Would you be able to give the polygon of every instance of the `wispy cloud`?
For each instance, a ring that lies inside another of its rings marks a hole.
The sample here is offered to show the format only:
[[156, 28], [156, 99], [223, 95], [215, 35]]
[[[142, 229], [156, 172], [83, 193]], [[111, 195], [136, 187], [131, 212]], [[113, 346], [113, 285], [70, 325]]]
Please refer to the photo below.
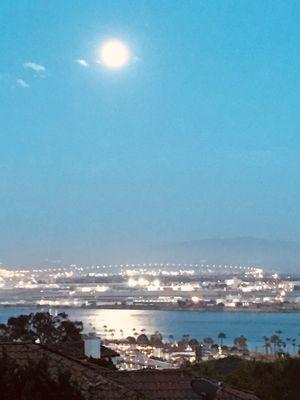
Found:
[[30, 69], [37, 73], [44, 73], [46, 72], [46, 68], [42, 65], [32, 62], [25, 62], [24, 61], [23, 66], [25, 69]]
[[30, 86], [27, 82], [20, 78], [15, 81], [21, 86], [21, 87], [25, 89], [25, 88], [29, 88]]
[[89, 66], [88, 62], [84, 59], [76, 59], [75, 62], [84, 67], [89, 67]]

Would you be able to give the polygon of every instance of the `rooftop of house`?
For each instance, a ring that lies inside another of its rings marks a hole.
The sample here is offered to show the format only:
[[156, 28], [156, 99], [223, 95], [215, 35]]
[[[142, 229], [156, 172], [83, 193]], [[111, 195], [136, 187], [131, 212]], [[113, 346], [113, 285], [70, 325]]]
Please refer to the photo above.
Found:
[[[73, 379], [75, 379], [84, 397], [90, 400], [99, 400], [104, 398], [110, 400], [201, 400], [201, 395], [195, 389], [194, 381], [201, 381], [201, 378], [190, 372], [176, 369], [168, 370], [146, 370], [146, 369], [135, 371], [114, 371], [106, 369], [72, 357], [71, 356], [45, 346], [32, 343], [18, 342], [11, 342], [7, 343], [0, 343], [0, 358], [4, 354], [22, 364], [28, 363], [29, 361], [36, 362], [46, 356], [50, 369], [54, 370], [58, 368], [66, 369], [70, 372]], [[226, 387], [217, 395], [216, 399], [223, 400], [258, 400], [258, 398], [252, 394]]]
[[135, 390], [144, 394], [147, 400], [199, 400], [200, 396], [194, 391], [191, 385], [191, 376], [179, 370], [152, 370], [142, 369], [144, 370], [130, 371], [118, 371], [112, 372], [113, 380], [117, 381], [120, 384], [135, 388]]
[[72, 377], [76, 382], [84, 398], [91, 400], [96, 400], [105, 398], [105, 400], [145, 400], [144, 396], [126, 386], [120, 384], [116, 381], [110, 378], [106, 369], [81, 360], [77, 359], [45, 346], [33, 343], [23, 342], [10, 342], [6, 343], [0, 343], [0, 359], [4, 354], [21, 365], [25, 365], [29, 362], [39, 362], [43, 357], [47, 359], [49, 366], [49, 370], [55, 371], [64, 369], [69, 371]]
[[111, 358], [118, 357], [121, 355], [112, 349], [103, 345], [100, 345], [100, 351], [101, 357], [106, 358]]
[[[197, 382], [201, 383], [202, 378], [189, 371], [177, 369], [163, 370], [157, 370], [141, 369], [143, 370], [129, 371], [110, 371], [109, 373], [111, 378], [122, 385], [126, 385], [129, 387], [134, 387], [135, 390], [144, 394], [147, 400], [192, 400], [201, 399], [200, 394], [195, 391], [193, 382]], [[216, 399], [223, 400], [259, 400], [256, 396], [251, 393], [244, 392], [225, 386], [218, 394]], [[217, 386], [217, 383], [210, 381], [212, 385]]]
[[[70, 341], [58, 343], [54, 343], [46, 346], [54, 351], [58, 351], [64, 354], [72, 356], [73, 358], [82, 359], [86, 358], [84, 350], [84, 341], [82, 340], [80, 341]], [[111, 358], [118, 357], [120, 353], [118, 353], [112, 349], [101, 344], [100, 346], [100, 350], [101, 358]]]

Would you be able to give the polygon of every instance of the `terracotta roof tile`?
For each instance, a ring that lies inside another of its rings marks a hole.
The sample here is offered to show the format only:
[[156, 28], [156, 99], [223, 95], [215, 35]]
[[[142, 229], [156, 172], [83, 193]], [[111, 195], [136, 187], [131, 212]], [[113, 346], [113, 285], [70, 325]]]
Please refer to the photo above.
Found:
[[[109, 400], [198, 400], [202, 397], [194, 391], [191, 384], [193, 380], [200, 378], [189, 372], [176, 369], [168, 370], [150, 370], [126, 371], [112, 371], [84, 361], [82, 361], [43, 346], [31, 343], [0, 343], [0, 358], [4, 351], [10, 357], [21, 363], [26, 362], [29, 358], [37, 361], [46, 356], [48, 360], [50, 370], [57, 368], [63, 367], [69, 370], [78, 383], [87, 399], [92, 400], [98, 400], [102, 399]], [[258, 398], [252, 394], [225, 387], [218, 395], [217, 400], [258, 400]]]
[[136, 371], [118, 371], [110, 373], [113, 380], [117, 381], [122, 385], [126, 385], [133, 388], [137, 391], [144, 394], [147, 400], [199, 400], [200, 398], [193, 390], [191, 386], [191, 376], [188, 375], [179, 370], [140, 370]]
[[18, 362], [22, 363], [27, 360], [32, 360], [37, 361], [46, 356], [49, 364], [49, 369], [57, 369], [63, 367], [69, 370], [76, 381], [83, 395], [90, 400], [99, 400], [104, 398], [108, 400], [143, 400], [144, 396], [129, 388], [120, 384], [101, 372], [106, 371], [104, 368], [92, 365], [65, 355], [58, 352], [37, 344], [29, 343], [9, 342], [11, 343], [0, 343], [0, 357], [5, 353], [8, 357], [13, 359]]

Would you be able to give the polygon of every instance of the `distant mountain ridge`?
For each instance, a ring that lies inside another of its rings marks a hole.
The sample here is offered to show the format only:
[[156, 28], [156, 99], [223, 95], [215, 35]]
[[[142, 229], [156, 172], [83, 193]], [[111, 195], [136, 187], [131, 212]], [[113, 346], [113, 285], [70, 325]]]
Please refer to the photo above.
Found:
[[161, 244], [131, 244], [121, 243], [109, 247], [104, 245], [94, 254], [96, 248], [93, 244], [81, 251], [74, 249], [71, 257], [64, 256], [62, 249], [60, 254], [56, 254], [54, 259], [59, 261], [42, 262], [32, 261], [25, 257], [22, 263], [15, 261], [6, 262], [3, 266], [15, 269], [19, 266], [31, 268], [43, 266], [47, 265], [49, 267], [67, 265], [74, 263], [85, 265], [147, 263], [189, 263], [226, 264], [250, 266], [259, 266], [267, 270], [286, 273], [295, 273], [300, 275], [300, 242], [296, 241], [261, 239], [253, 237], [237, 237], [233, 238], [212, 238], [180, 242], [172, 242]]
[[227, 263], [260, 266], [269, 270], [274, 270], [282, 272], [287, 272], [300, 273], [300, 242], [295, 241], [273, 240], [250, 237], [238, 237], [236, 238], [214, 238], [175, 243], [166, 246], [165, 250], [172, 259], [183, 260], [188, 260], [191, 262], [197, 262], [218, 263], [222, 264]]

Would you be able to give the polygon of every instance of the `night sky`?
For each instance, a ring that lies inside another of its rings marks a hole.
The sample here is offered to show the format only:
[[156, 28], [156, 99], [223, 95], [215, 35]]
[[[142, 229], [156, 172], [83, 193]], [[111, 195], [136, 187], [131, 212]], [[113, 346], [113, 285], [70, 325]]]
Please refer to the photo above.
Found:
[[[66, 1], [1, 1], [0, 9], [0, 261], [6, 264], [41, 264], [47, 260], [62, 260], [66, 262], [99, 262], [122, 255], [129, 260], [130, 252], [147, 246], [217, 237], [255, 236], [271, 239], [300, 240], [300, 83], [300, 3], [296, 1], [124, 1]], [[130, 50], [130, 60], [122, 69], [110, 69], [99, 61], [101, 45], [111, 38], [119, 39]]]

